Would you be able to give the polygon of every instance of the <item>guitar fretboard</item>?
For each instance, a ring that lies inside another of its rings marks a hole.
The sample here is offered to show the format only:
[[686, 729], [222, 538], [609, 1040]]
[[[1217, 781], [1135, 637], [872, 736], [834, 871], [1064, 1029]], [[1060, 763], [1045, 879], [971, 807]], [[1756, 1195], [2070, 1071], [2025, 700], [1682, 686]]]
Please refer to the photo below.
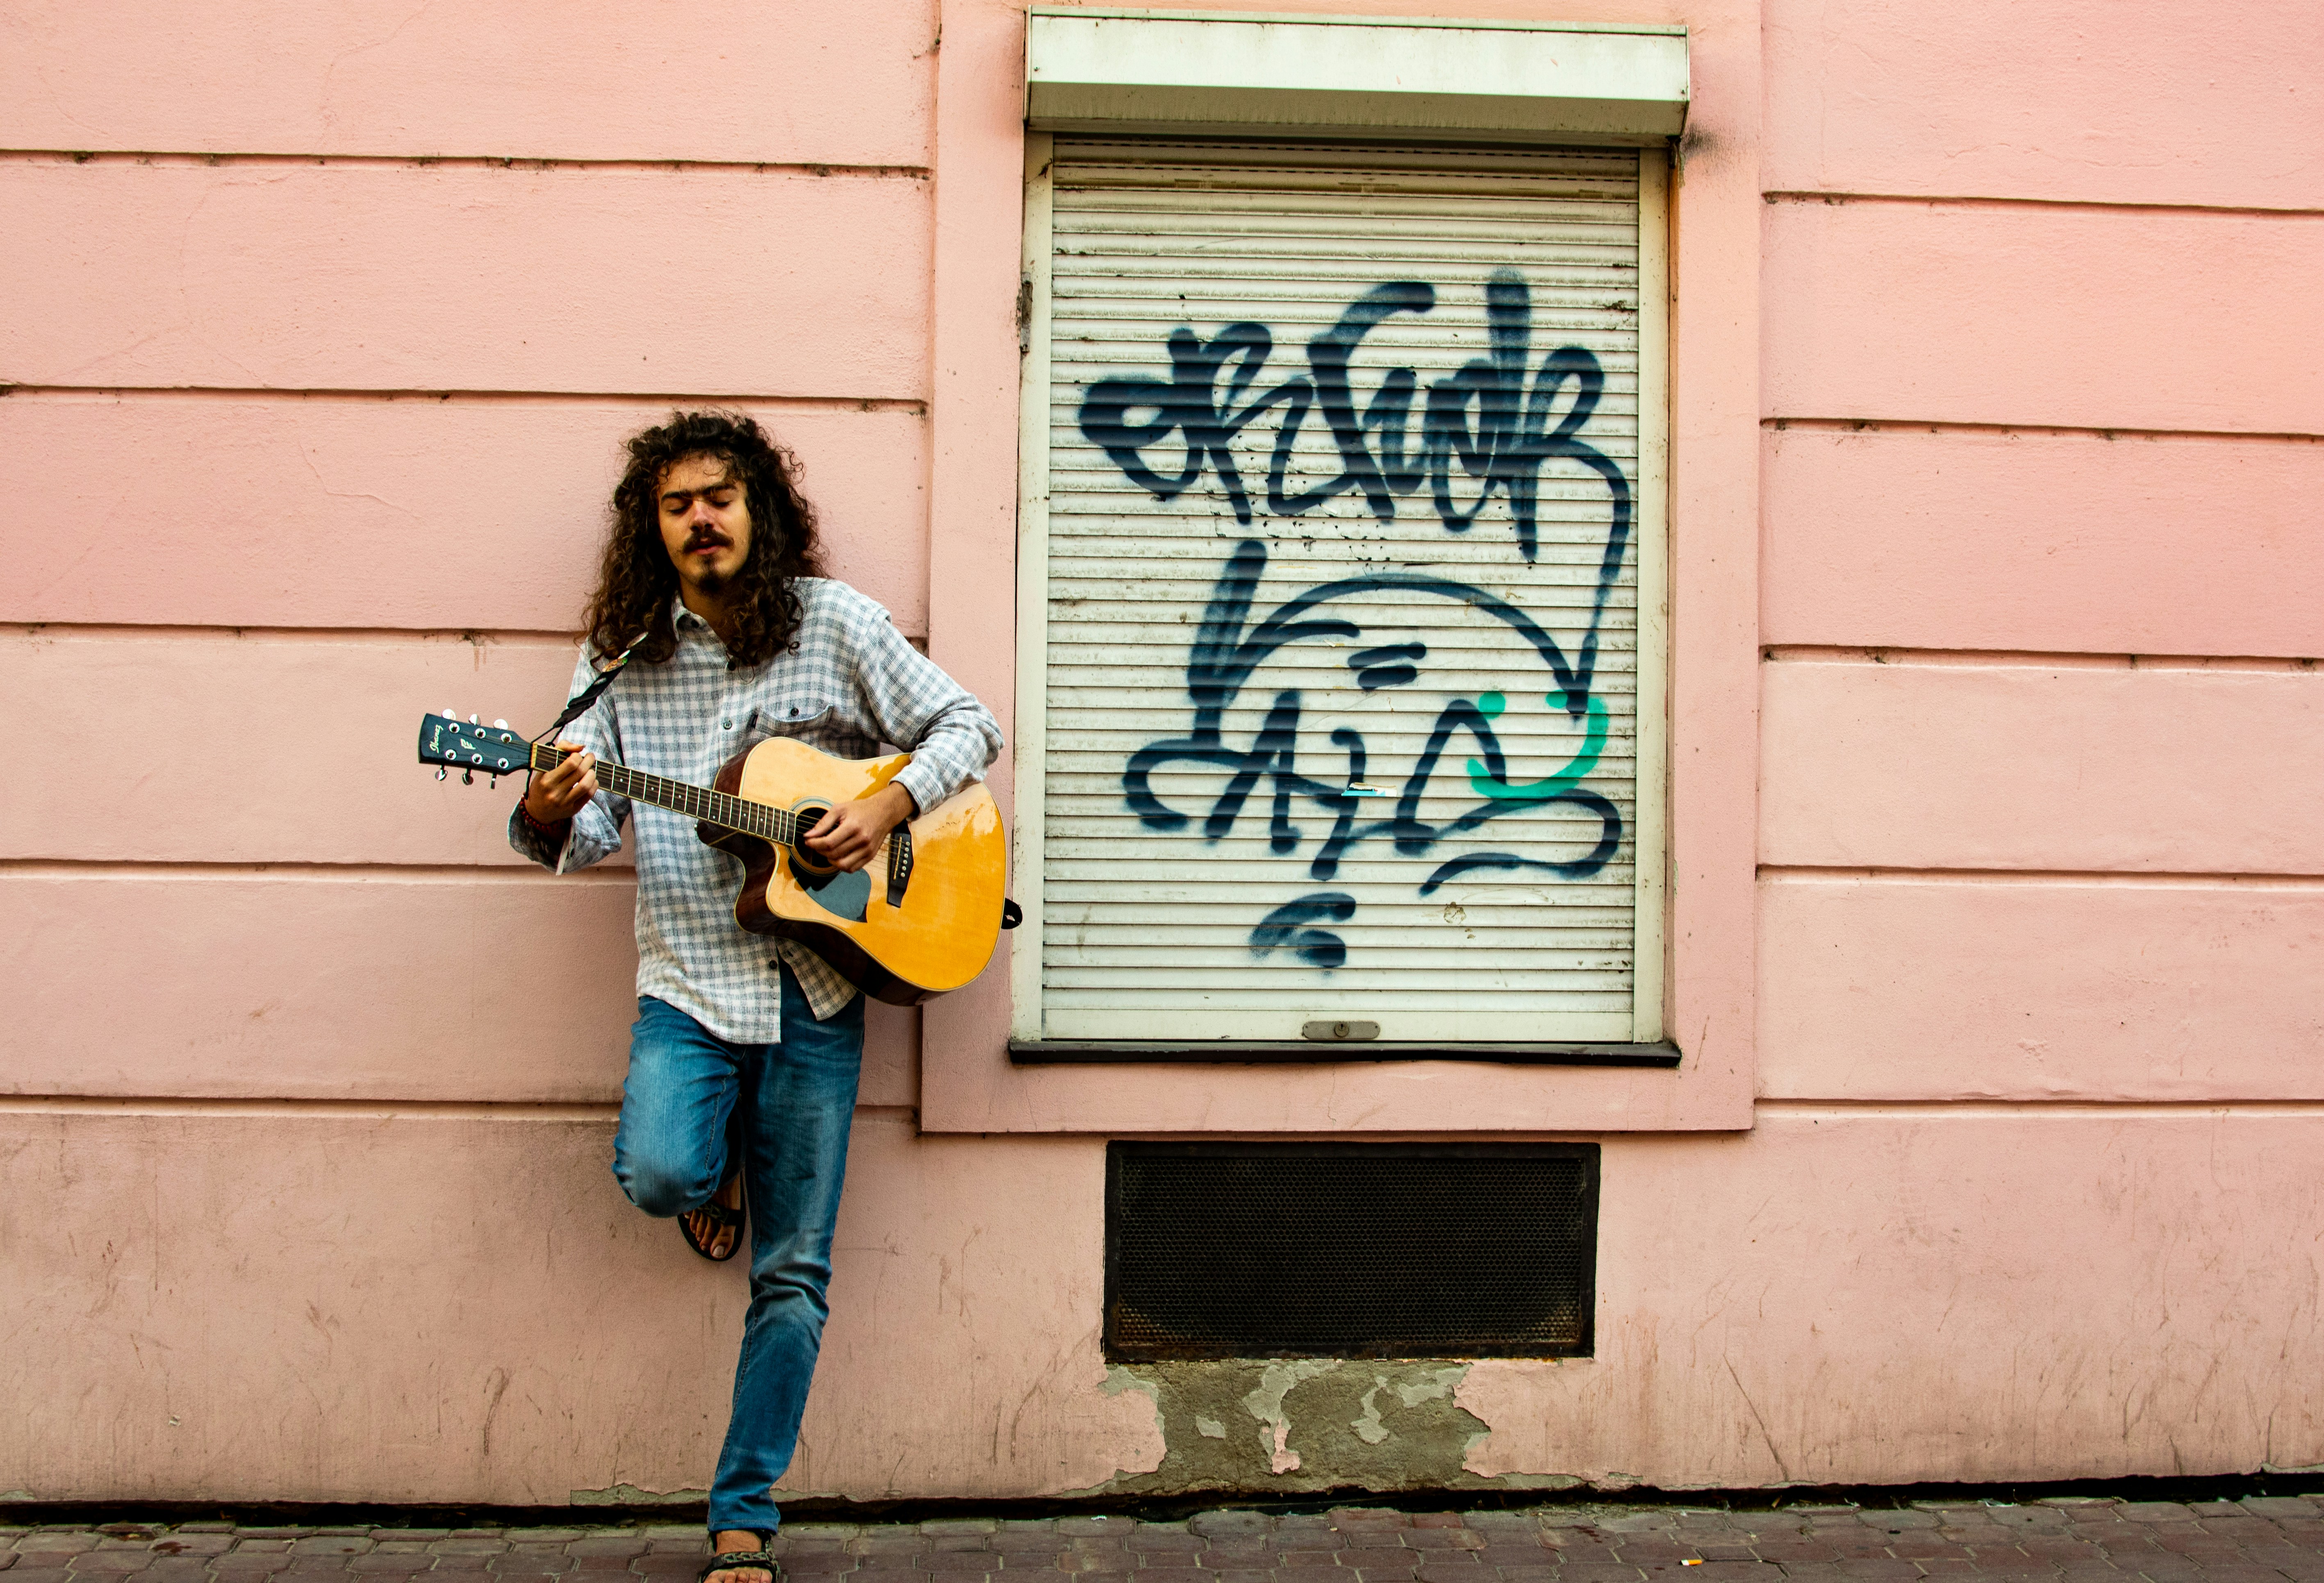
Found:
[[[762, 838], [779, 845], [795, 847], [803, 833], [798, 817], [788, 810], [752, 802], [709, 788], [644, 772], [601, 759], [595, 765], [600, 787], [632, 800]], [[530, 756], [533, 769], [543, 772], [562, 762], [570, 754], [545, 744], [533, 744]]]

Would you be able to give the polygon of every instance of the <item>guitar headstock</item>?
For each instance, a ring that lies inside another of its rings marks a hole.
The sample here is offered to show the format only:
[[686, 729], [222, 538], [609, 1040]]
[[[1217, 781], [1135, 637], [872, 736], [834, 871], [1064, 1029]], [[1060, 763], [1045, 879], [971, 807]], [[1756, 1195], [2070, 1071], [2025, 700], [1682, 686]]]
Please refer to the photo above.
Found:
[[442, 713], [424, 715], [420, 731], [418, 749], [420, 762], [492, 776], [521, 773], [531, 767], [531, 744], [501, 720], [489, 725], [460, 721], [448, 710]]

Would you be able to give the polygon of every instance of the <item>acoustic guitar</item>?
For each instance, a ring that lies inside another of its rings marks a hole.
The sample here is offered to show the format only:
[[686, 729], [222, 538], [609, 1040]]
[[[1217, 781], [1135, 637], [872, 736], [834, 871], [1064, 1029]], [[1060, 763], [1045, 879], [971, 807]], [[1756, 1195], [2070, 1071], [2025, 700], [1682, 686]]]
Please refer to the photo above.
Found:
[[[844, 874], [802, 842], [832, 805], [878, 791], [910, 761], [909, 753], [863, 760], [841, 759], [793, 739], [774, 737], [728, 760], [710, 787], [695, 786], [599, 759], [595, 768], [601, 788], [637, 802], [694, 817], [698, 839], [741, 860], [745, 872], [733, 915], [746, 931], [799, 940], [869, 997], [907, 1006], [965, 985], [983, 970], [996, 945], [1006, 903], [1006, 845], [998, 809], [985, 786], [975, 782], [893, 830], [864, 870]], [[463, 722], [448, 713], [423, 717], [419, 738], [420, 761], [472, 778], [550, 769], [569, 755], [553, 746], [530, 742], [503, 723]]]

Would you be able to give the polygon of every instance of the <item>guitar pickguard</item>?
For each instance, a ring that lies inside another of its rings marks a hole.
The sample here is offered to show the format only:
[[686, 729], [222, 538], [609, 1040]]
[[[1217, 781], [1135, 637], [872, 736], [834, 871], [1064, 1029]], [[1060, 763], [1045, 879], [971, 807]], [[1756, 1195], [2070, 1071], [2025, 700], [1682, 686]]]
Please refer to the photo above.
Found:
[[789, 866], [792, 878], [816, 900], [818, 907], [840, 918], [856, 923], [864, 921], [872, 883], [868, 870], [847, 873], [833, 870], [816, 872], [792, 860]]

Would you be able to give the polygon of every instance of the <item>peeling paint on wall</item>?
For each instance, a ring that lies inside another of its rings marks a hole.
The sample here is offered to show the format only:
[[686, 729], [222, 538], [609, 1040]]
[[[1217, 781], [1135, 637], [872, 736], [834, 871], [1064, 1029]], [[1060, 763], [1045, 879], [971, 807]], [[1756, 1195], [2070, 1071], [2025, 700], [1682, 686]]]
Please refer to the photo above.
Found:
[[1084, 1494], [1170, 1495], [1213, 1490], [1301, 1494], [1356, 1487], [1377, 1492], [1443, 1488], [1563, 1488], [1582, 1481], [1561, 1476], [1484, 1477], [1468, 1470], [1463, 1462], [1489, 1432], [1489, 1425], [1457, 1404], [1455, 1394], [1472, 1365], [1466, 1362], [1314, 1359], [1249, 1359], [1118, 1366], [1109, 1373], [1108, 1391], [1143, 1390], [1154, 1399], [1165, 1450], [1158, 1466], [1147, 1472], [1123, 1474]]
[[1278, 1475], [1297, 1471], [1302, 1464], [1298, 1453], [1288, 1449], [1289, 1421], [1284, 1410], [1284, 1398], [1295, 1385], [1333, 1371], [1338, 1364], [1323, 1360], [1298, 1360], [1288, 1362], [1270, 1362], [1264, 1366], [1259, 1385], [1242, 1399], [1241, 1404], [1261, 1426], [1263, 1449], [1268, 1452], [1270, 1472]]
[[707, 1500], [707, 1489], [682, 1489], [668, 1491], [651, 1491], [624, 1483], [602, 1489], [576, 1489], [569, 1492], [567, 1504], [576, 1506], [615, 1506], [698, 1504]]

